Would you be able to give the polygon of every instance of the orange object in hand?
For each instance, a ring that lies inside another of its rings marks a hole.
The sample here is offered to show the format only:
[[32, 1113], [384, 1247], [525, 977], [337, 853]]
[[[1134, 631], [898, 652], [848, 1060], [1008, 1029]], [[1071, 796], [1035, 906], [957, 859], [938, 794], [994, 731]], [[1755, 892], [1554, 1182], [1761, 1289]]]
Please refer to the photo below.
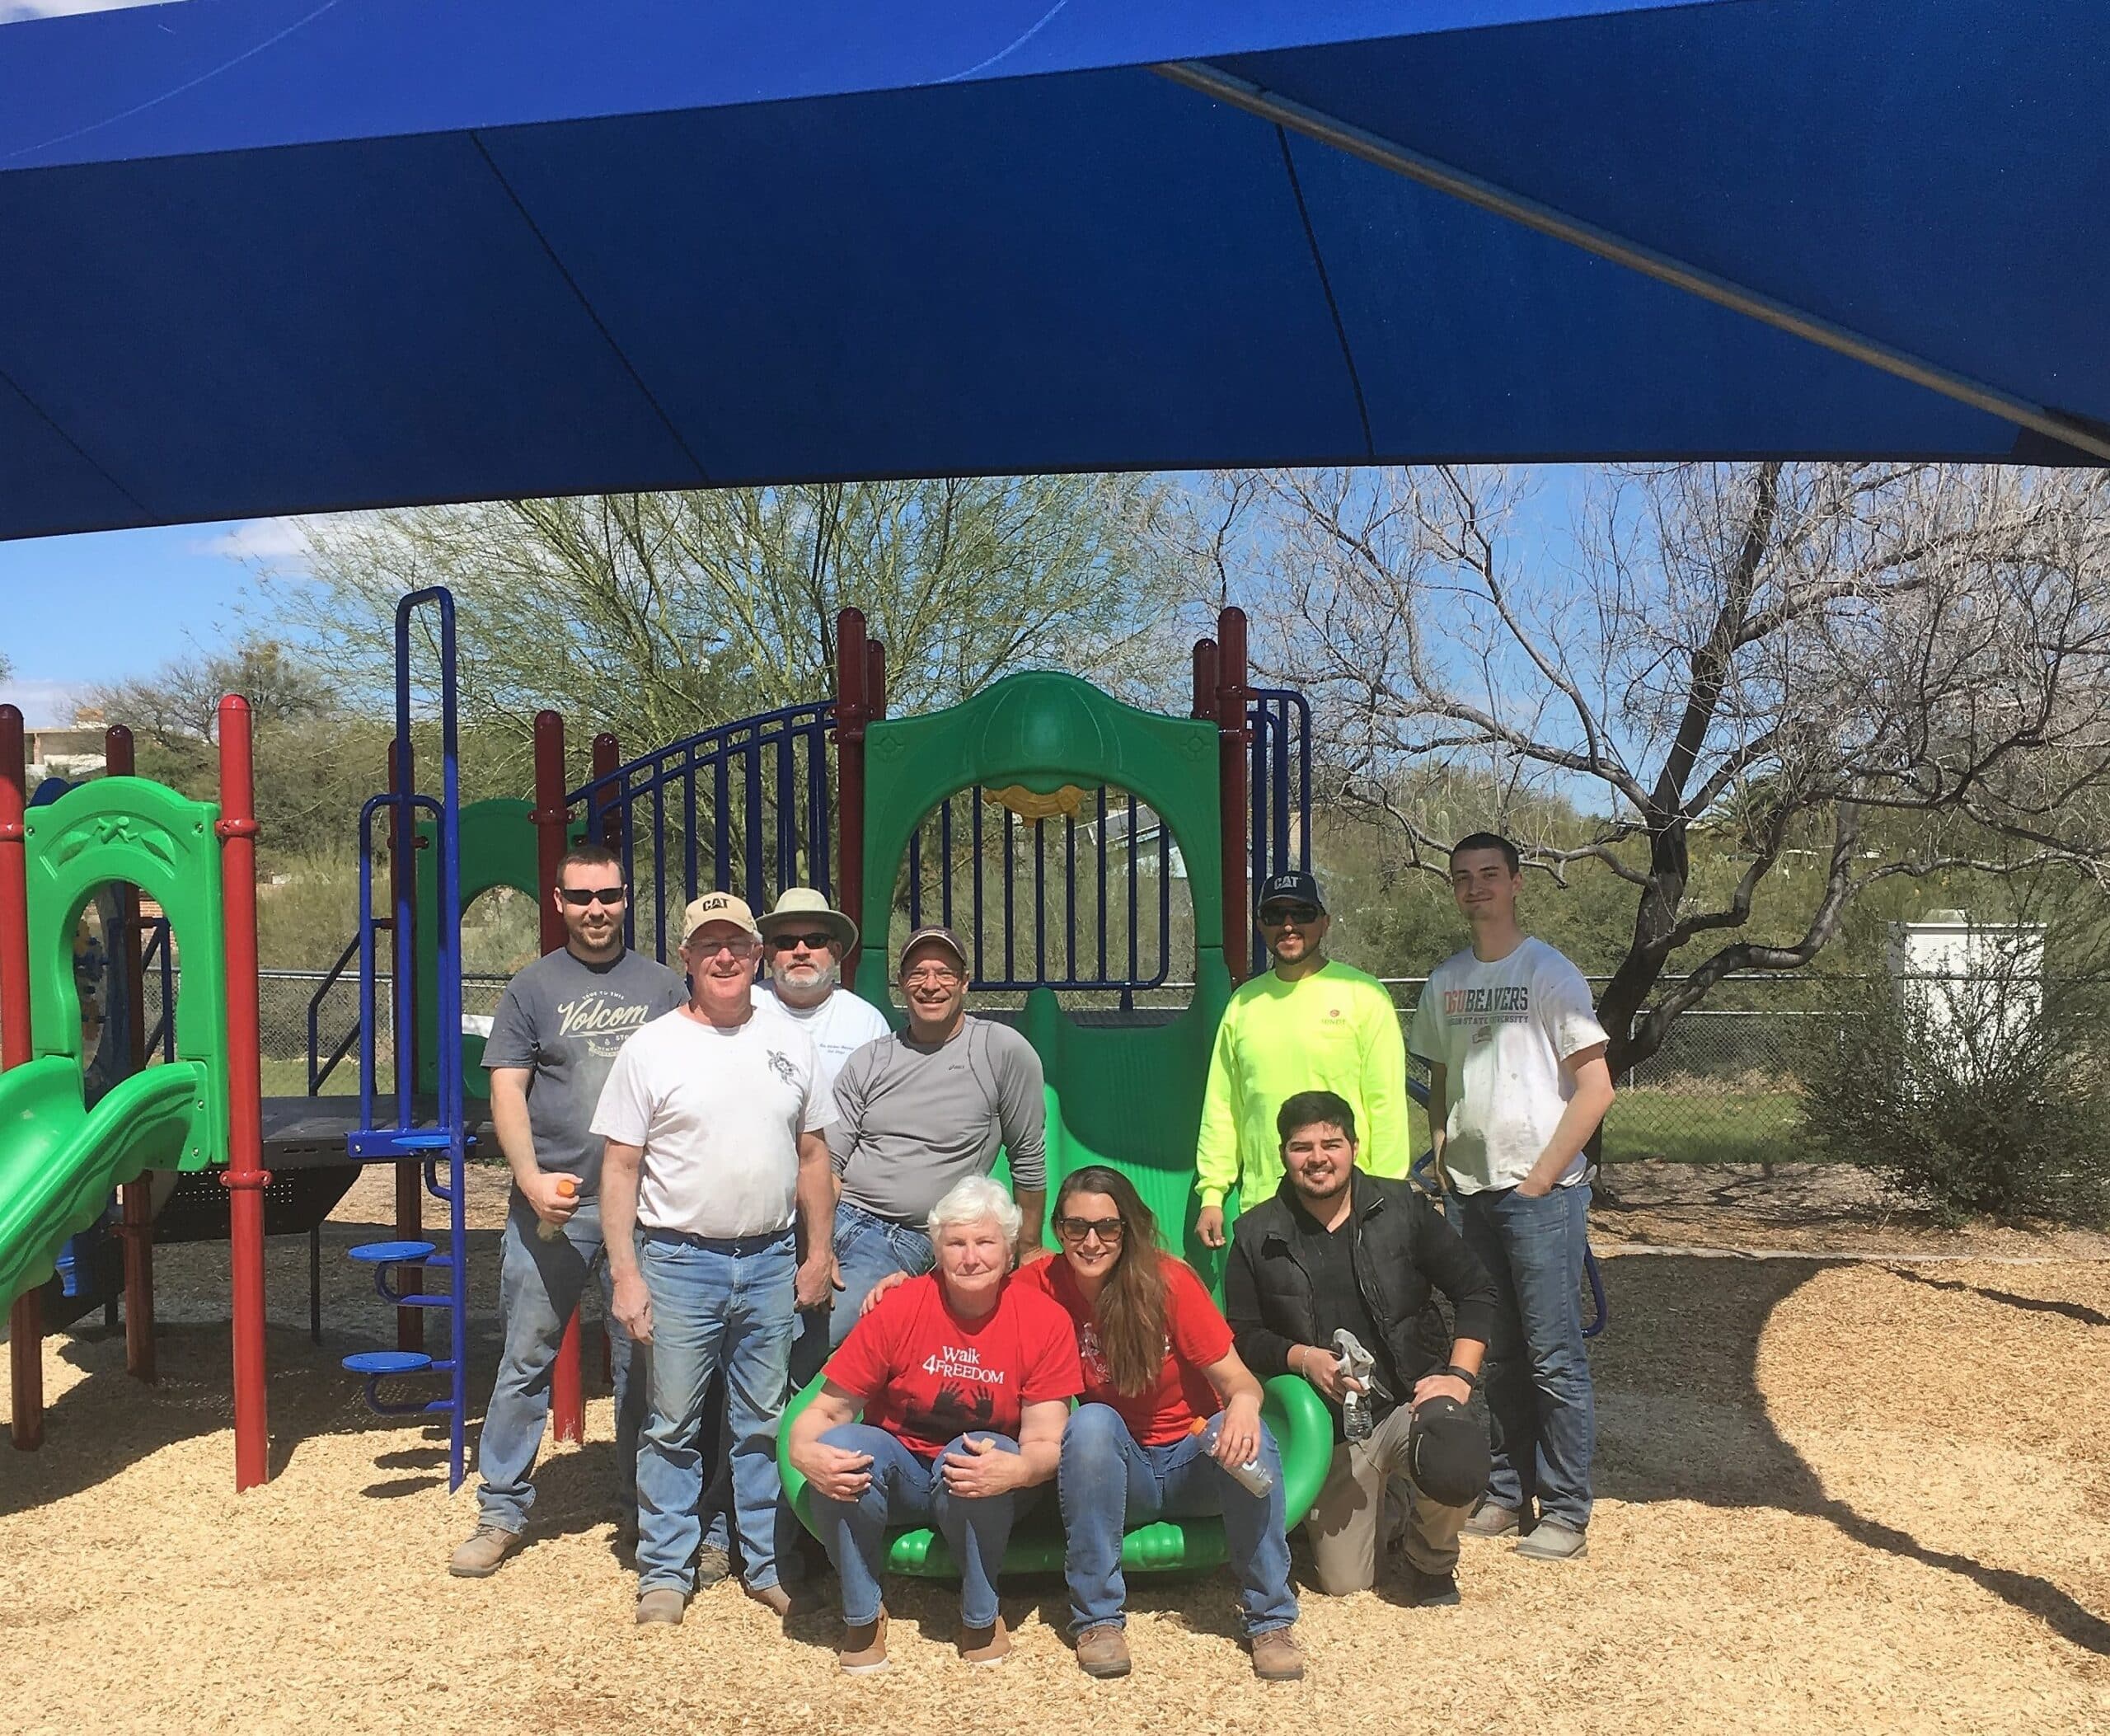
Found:
[[[537, 1218], [537, 1230], [539, 1238], [546, 1241], [553, 1241], [563, 1233], [563, 1226]], [[569, 1199], [575, 1198], [579, 1190], [575, 1179], [568, 1175], [556, 1177], [556, 1189], [560, 1197]]]

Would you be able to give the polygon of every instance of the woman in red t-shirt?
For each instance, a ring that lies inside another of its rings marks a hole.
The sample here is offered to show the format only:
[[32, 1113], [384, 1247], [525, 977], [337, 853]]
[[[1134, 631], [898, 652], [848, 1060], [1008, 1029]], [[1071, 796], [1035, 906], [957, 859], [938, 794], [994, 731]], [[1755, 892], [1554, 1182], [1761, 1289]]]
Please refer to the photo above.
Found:
[[[1128, 1673], [1120, 1551], [1127, 1527], [1160, 1518], [1221, 1514], [1231, 1563], [1241, 1577], [1240, 1622], [1257, 1673], [1274, 1679], [1301, 1676], [1301, 1660], [1290, 1630], [1298, 1614], [1290, 1579], [1281, 1468], [1276, 1446], [1260, 1422], [1261, 1386], [1233, 1349], [1231, 1331], [1194, 1271], [1158, 1247], [1156, 1220], [1128, 1179], [1113, 1169], [1093, 1166], [1070, 1174], [1059, 1189], [1053, 1219], [1063, 1255], [1020, 1274], [1015, 1286], [1041, 1288], [1062, 1307], [1076, 1327], [1083, 1362], [1084, 1396], [1062, 1434], [1058, 1491], [1067, 1538], [1066, 1569], [1079, 1664], [1095, 1677]], [[1232, 1471], [1257, 1461], [1269, 1479], [1268, 1493], [1256, 1495]]]
[[935, 1523], [961, 1569], [962, 1655], [972, 1663], [1000, 1663], [1010, 1649], [995, 1584], [1015, 1519], [1056, 1473], [1070, 1401], [1084, 1386], [1070, 1318], [1045, 1295], [1010, 1274], [1022, 1218], [1009, 1193], [984, 1175], [962, 1180], [932, 1208], [928, 1222], [937, 1269], [902, 1283], [864, 1314], [826, 1365], [823, 1387], [792, 1426], [788, 1457], [808, 1480], [813, 1513], [841, 1580], [845, 1634], [837, 1652], [843, 1669], [863, 1673], [886, 1668], [885, 1616], [879, 1581], [889, 1525]]

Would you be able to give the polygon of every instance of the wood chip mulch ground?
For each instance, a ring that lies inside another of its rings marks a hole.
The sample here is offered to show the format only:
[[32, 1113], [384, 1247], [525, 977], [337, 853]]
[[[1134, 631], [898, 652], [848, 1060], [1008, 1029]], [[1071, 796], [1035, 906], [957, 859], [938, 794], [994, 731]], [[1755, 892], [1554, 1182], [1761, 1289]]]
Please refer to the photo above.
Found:
[[[291, 1238], [270, 1247], [272, 1482], [233, 1494], [223, 1246], [160, 1250], [160, 1385], [127, 1378], [121, 1336], [91, 1328], [47, 1341], [48, 1441], [34, 1457], [0, 1447], [0, 1728], [26, 1736], [82, 1732], [606, 1732], [1093, 1733], [1349, 1731], [2110, 1731], [2110, 1271], [2096, 1247], [2001, 1232], [1940, 1246], [1994, 1259], [1935, 1263], [1809, 1256], [1759, 1260], [1625, 1255], [1620, 1243], [1796, 1249], [1797, 1235], [1856, 1251], [1937, 1252], [1939, 1233], [1737, 1188], [1722, 1203], [1690, 1176], [1652, 1182], [1629, 1170], [1597, 1223], [1614, 1323], [1594, 1346], [1601, 1435], [1589, 1559], [1556, 1568], [1519, 1560], [1504, 1542], [1467, 1541], [1459, 1610], [1406, 1610], [1395, 1591], [1303, 1601], [1304, 1684], [1259, 1685], [1234, 1645], [1230, 1580], [1138, 1581], [1131, 1600], [1135, 1676], [1111, 1684], [1085, 1679], [1063, 1645], [1060, 1582], [1006, 1588], [1019, 1651], [1001, 1671], [969, 1670], [952, 1655], [953, 1596], [920, 1584], [891, 1588], [896, 1668], [875, 1679], [841, 1678], [824, 1616], [780, 1623], [728, 1584], [704, 1594], [679, 1630], [636, 1630], [603, 1497], [612, 1471], [607, 1401], [590, 1405], [587, 1445], [551, 1452], [542, 1469], [533, 1544], [487, 1582], [450, 1579], [444, 1558], [475, 1520], [470, 1489], [447, 1494], [441, 1444], [421, 1428], [369, 1417], [338, 1357], [392, 1342], [392, 1318], [340, 1251], [385, 1224], [388, 1178], [369, 1175], [326, 1229], [326, 1344], [307, 1340], [305, 1245]], [[497, 1190], [478, 1190], [476, 1391], [490, 1381]]]

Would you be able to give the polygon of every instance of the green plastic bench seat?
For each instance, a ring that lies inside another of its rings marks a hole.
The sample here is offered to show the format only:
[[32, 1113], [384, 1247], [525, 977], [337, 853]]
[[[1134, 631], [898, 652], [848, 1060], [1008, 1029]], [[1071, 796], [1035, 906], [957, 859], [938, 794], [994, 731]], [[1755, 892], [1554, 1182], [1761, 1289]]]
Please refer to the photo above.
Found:
[[[1316, 1498], [1327, 1473], [1334, 1444], [1331, 1417], [1312, 1387], [1300, 1377], [1283, 1375], [1265, 1383], [1262, 1416], [1279, 1447], [1283, 1467], [1286, 1514], [1291, 1526], [1299, 1523]], [[1121, 1564], [1126, 1573], [1204, 1572], [1224, 1563], [1226, 1550], [1221, 1519], [1211, 1518], [1155, 1521], [1128, 1530], [1123, 1540]], [[1006, 1574], [1061, 1573], [1064, 1564], [1064, 1541], [1052, 1486], [1014, 1532], [1002, 1566]], [[958, 1569], [942, 1537], [929, 1527], [900, 1527], [890, 1534], [884, 1569], [898, 1574], [942, 1579], [958, 1578]], [[783, 1488], [802, 1526], [817, 1536], [805, 1479], [789, 1462], [787, 1448], [792, 1424], [819, 1390], [818, 1376], [785, 1408], [778, 1449]]]

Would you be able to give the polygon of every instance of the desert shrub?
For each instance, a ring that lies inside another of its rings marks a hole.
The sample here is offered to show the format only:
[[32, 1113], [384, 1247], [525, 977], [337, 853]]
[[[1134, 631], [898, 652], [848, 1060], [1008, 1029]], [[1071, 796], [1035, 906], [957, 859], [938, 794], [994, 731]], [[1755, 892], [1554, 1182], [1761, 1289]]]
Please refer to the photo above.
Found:
[[2042, 979], [2033, 953], [2002, 948], [1969, 978], [1921, 979], [1904, 993], [1881, 974], [1835, 985], [1835, 1017], [1803, 1021], [1812, 1031], [1797, 1062], [1802, 1084], [1802, 1136], [1813, 1155], [1857, 1164], [1878, 1173], [1900, 1194], [1952, 1224], [1973, 1215], [2099, 1225], [2110, 1222], [2110, 986], [2094, 971], [2073, 978]]

